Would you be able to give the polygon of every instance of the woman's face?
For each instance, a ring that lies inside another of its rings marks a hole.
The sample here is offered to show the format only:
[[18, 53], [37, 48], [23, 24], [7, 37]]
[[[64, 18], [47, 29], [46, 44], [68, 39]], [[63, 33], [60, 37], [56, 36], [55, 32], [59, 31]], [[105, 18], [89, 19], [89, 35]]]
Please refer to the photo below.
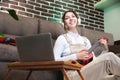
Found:
[[76, 28], [78, 21], [77, 17], [73, 14], [75, 13], [69, 12], [68, 11], [65, 15], [65, 19], [64, 17], [65, 21], [64, 19], [65, 24], [64, 22], [66, 28], [69, 30], [72, 28]]

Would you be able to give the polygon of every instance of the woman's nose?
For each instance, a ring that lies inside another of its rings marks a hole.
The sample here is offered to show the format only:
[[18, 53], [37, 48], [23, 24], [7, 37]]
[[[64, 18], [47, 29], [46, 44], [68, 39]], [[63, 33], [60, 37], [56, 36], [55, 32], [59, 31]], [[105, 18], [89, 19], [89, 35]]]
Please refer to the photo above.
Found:
[[73, 20], [72, 16], [70, 19], [71, 20]]

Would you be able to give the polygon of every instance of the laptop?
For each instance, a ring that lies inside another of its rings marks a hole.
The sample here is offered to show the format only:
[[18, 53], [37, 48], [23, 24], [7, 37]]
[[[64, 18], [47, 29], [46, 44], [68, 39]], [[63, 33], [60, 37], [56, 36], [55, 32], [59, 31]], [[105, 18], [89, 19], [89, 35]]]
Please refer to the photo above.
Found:
[[38, 34], [29, 36], [16, 37], [16, 44], [18, 51], [20, 59], [20, 61], [25, 61], [23, 62], [32, 61], [53, 61], [54, 59], [53, 49], [53, 45], [51, 35], [50, 33], [40, 33], [42, 34]]

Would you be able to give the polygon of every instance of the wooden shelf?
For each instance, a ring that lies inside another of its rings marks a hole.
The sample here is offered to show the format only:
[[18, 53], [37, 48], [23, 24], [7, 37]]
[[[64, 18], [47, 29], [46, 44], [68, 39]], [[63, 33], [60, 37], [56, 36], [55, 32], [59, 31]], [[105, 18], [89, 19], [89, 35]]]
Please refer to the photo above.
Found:
[[120, 2], [120, 0], [102, 0], [98, 2], [93, 6], [97, 9], [103, 10], [115, 4]]

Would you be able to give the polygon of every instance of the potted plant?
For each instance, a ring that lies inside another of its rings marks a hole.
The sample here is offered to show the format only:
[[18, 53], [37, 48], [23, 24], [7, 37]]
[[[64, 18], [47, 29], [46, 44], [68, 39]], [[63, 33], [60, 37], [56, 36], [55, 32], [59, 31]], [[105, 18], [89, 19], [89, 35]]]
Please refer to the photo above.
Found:
[[[5, 9], [9, 14], [9, 15], [15, 19], [15, 20], [19, 20], [18, 16], [17, 15], [15, 10], [13, 9]], [[2, 7], [0, 10], [4, 10]]]
[[[4, 43], [14, 45], [15, 47], [15, 40], [9, 37], [5, 37], [3, 33], [1, 31], [0, 33], [0, 43]], [[18, 21], [19, 19], [15, 11], [16, 10], [10, 9], [6, 9], [4, 10], [8, 10], [7, 11], [11, 17]], [[2, 7], [0, 10], [3, 10]]]

